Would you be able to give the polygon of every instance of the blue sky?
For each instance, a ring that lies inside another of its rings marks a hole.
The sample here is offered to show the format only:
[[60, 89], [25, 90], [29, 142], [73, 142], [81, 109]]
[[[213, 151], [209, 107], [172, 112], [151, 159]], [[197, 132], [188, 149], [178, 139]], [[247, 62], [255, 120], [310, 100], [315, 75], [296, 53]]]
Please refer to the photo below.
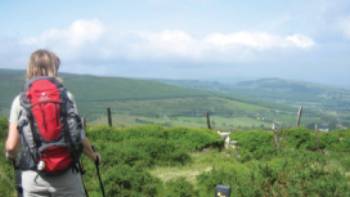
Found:
[[269, 77], [276, 77], [344, 86], [350, 86], [350, 63], [349, 59], [350, 45], [350, 2], [345, 0], [313, 0], [267, 1], [249, 0], [245, 1], [229, 0], [150, 0], [138, 1], [134, 0], [124, 1], [45, 1], [34, 0], [30, 1], [1, 1], [0, 6], [0, 68], [24, 68], [31, 52], [38, 48], [48, 48], [57, 53], [62, 59], [62, 71], [68, 72], [150, 78], [195, 79], [245, 79]]

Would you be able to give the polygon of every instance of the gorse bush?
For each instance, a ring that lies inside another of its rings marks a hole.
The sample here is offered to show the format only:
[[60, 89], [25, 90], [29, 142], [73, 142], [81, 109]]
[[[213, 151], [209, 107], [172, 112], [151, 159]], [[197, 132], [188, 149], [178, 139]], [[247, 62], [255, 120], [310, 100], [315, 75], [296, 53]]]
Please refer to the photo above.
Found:
[[[151, 176], [146, 170], [152, 167], [161, 165], [172, 166], [180, 166], [191, 162], [189, 153], [193, 151], [199, 151], [207, 147], [220, 148], [223, 146], [223, 142], [217, 134], [209, 130], [203, 129], [171, 128], [165, 128], [157, 126], [143, 126], [123, 129], [106, 127], [92, 127], [88, 129], [87, 133], [102, 154], [103, 161], [102, 166], [106, 175], [105, 180], [106, 186], [109, 196], [162, 196], [164, 189], [172, 191], [166, 192], [166, 196], [190, 195], [191, 197], [193, 193], [186, 194], [189, 190], [194, 191], [191, 184], [183, 181], [170, 182], [163, 187], [162, 183], [156, 178]], [[94, 186], [98, 183], [94, 181], [86, 181], [89, 191], [97, 192], [99, 190]], [[87, 171], [94, 171], [93, 167], [89, 162], [85, 162]], [[174, 185], [181, 185], [181, 188], [175, 189]], [[88, 172], [86, 176], [94, 176], [94, 174]]]
[[104, 162], [104, 165], [126, 164], [130, 166], [149, 167], [153, 166], [156, 164], [160, 165], [163, 164], [184, 164], [190, 160], [189, 154], [180, 149], [176, 149], [174, 144], [163, 140], [150, 138], [128, 140], [122, 141], [118, 143], [113, 143], [109, 142], [98, 145], [103, 153], [110, 158], [108, 161]]
[[0, 139], [2, 143], [5, 139], [7, 135], [8, 125], [8, 120], [4, 117], [0, 117]]
[[88, 130], [88, 135], [93, 139], [97, 146], [109, 159], [108, 161], [104, 162], [106, 166], [114, 164], [126, 164], [131, 166], [150, 167], [156, 164], [160, 165], [164, 164], [173, 165], [184, 164], [190, 161], [188, 151], [200, 150], [206, 147], [220, 147], [223, 145], [223, 141], [219, 138], [217, 134], [205, 129], [193, 129], [177, 128], [167, 129], [157, 126], [146, 126], [144, 127], [140, 127], [124, 129], [118, 129], [106, 127], [93, 127]]
[[[12, 196], [14, 195], [15, 187], [14, 172], [11, 163], [8, 161], [6, 161], [5, 156], [1, 150], [0, 159], [0, 192], [1, 196]], [[3, 151], [4, 147], [4, 142], [6, 138], [7, 134], [8, 126], [8, 120], [4, 117], [0, 117], [0, 146]]]
[[302, 149], [306, 149], [312, 151], [313, 151], [325, 148], [324, 144], [319, 140], [317, 135], [319, 135], [318, 133], [312, 130], [303, 128], [290, 128], [292, 129], [288, 129], [282, 130], [282, 135], [284, 139], [284, 143], [290, 148]]
[[273, 143], [273, 136], [272, 132], [264, 131], [256, 131], [252, 130], [254, 131], [243, 131], [233, 132], [230, 134], [230, 138], [238, 142], [238, 144], [240, 155], [240, 159], [243, 161], [247, 161], [253, 159], [258, 159], [269, 158], [273, 156], [276, 152], [276, 150]]
[[336, 170], [330, 170], [326, 168], [326, 163], [309, 155], [312, 153], [307, 153], [293, 158], [286, 158], [269, 161], [246, 163], [247, 166], [243, 167], [239, 165], [228, 165], [203, 174], [198, 177], [201, 196], [213, 196], [215, 185], [219, 183], [231, 186], [233, 196], [309, 196], [350, 196], [350, 187], [347, 179], [343, 174]]
[[321, 136], [320, 139], [323, 145], [324, 144], [328, 150], [330, 150], [338, 152], [350, 152], [350, 130], [342, 130], [338, 131], [335, 131], [330, 133], [326, 133]]
[[109, 169], [104, 173], [106, 174], [105, 179], [107, 194], [107, 196], [125, 197], [130, 196], [137, 196], [154, 197], [158, 193], [161, 182], [156, 178], [152, 177], [149, 173], [144, 170], [140, 168], [136, 168], [125, 165], [116, 165]]
[[[216, 185], [221, 184], [230, 185], [232, 192], [232, 196], [255, 196], [350, 196], [350, 188], [349, 179], [346, 175], [350, 170], [350, 161], [349, 157], [350, 147], [350, 130], [323, 133], [301, 128], [284, 129], [278, 133], [278, 146], [273, 132], [256, 130], [234, 132], [230, 134], [231, 139], [237, 141], [236, 149], [222, 151], [223, 141], [215, 132], [205, 129], [173, 128], [165, 128], [158, 126], [143, 126], [128, 128], [91, 127], [87, 131], [88, 136], [102, 155], [101, 171], [105, 186], [107, 196], [113, 196], [132, 197], [136, 196], [175, 197], [210, 197], [214, 195]], [[14, 196], [14, 183], [12, 167], [1, 154], [0, 159], [0, 196]], [[83, 162], [86, 173], [83, 177], [89, 192], [89, 196], [100, 196], [99, 184], [95, 172], [94, 164], [83, 157]], [[159, 167], [167, 169], [183, 170], [188, 173], [189, 168], [197, 172], [196, 177], [184, 177], [178, 178], [177, 174], [166, 175], [166, 180], [151, 171]], [[7, 128], [7, 119], [0, 119], [0, 133], [2, 138], [6, 138]], [[216, 149], [213, 154], [207, 148]], [[3, 147], [3, 140], [0, 144]], [[193, 169], [197, 167], [201, 169]]]
[[303, 149], [313, 151], [318, 151], [323, 150], [339, 152], [350, 152], [350, 130], [343, 130], [328, 132], [316, 132], [312, 130], [301, 128], [293, 128], [291, 129], [287, 129], [283, 131], [282, 135], [284, 139], [284, 144], [289, 148]]
[[142, 139], [149, 138], [156, 139], [160, 139], [174, 144], [178, 148], [182, 149], [186, 151], [191, 151], [200, 150], [207, 147], [220, 148], [223, 146], [223, 142], [216, 133], [206, 129], [172, 128], [165, 128], [163, 127], [150, 125], [150, 126], [135, 127], [123, 129], [106, 127], [93, 127], [89, 129], [88, 134], [91, 138], [104, 141], [103, 142], [113, 141], [111, 142], [115, 143], [127, 140]]
[[284, 154], [289, 151], [305, 150], [310, 151], [321, 151], [325, 150], [339, 152], [346, 152], [350, 151], [350, 131], [338, 131], [329, 133], [315, 132], [315, 131], [303, 128], [291, 128], [289, 129], [283, 129], [276, 134], [271, 131], [255, 130], [232, 132], [230, 135], [231, 139], [238, 142], [237, 147], [238, 147], [239, 157], [241, 161], [248, 161], [254, 159], [260, 160], [263, 159], [269, 159], [278, 155], [279, 154]]
[[217, 169], [214, 168], [212, 171], [204, 173], [197, 177], [199, 189], [200, 196], [206, 197], [207, 196], [214, 196], [215, 190], [216, 185], [220, 184], [229, 185], [231, 189], [233, 196], [240, 196], [244, 195], [249, 196], [255, 196], [250, 192], [254, 191], [255, 184], [248, 184], [254, 181], [249, 180], [252, 176], [246, 168], [241, 164], [236, 164], [234, 165], [227, 165]]
[[177, 179], [166, 182], [162, 193], [159, 194], [159, 197], [161, 196], [164, 197], [195, 197], [199, 195], [198, 192], [199, 191], [196, 191], [193, 185], [184, 178], [177, 178]]

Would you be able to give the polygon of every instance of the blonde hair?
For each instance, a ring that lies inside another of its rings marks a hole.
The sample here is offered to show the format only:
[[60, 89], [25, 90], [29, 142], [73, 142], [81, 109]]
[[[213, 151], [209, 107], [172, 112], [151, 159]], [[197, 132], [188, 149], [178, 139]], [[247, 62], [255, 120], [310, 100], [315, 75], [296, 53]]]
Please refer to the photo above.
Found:
[[40, 49], [33, 52], [30, 57], [27, 69], [26, 76], [28, 80], [32, 79], [33, 77], [46, 76], [53, 77], [57, 77], [57, 73], [60, 65], [60, 59], [52, 52], [48, 50], [44, 49]]

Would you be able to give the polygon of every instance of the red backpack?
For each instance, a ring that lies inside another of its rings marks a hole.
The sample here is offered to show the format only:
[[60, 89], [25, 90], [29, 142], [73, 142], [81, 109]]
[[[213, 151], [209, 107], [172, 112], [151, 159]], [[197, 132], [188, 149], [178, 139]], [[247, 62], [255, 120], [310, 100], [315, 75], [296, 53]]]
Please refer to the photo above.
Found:
[[74, 107], [73, 103], [68, 97], [67, 91], [57, 79], [50, 77], [40, 77], [32, 80], [27, 83], [24, 93], [22, 93], [20, 98], [21, 110], [19, 121], [19, 129], [21, 136], [22, 148], [19, 165], [23, 169], [30, 169], [39, 171], [48, 174], [57, 174], [65, 171], [70, 168], [75, 166], [79, 160], [82, 151], [81, 138], [82, 127], [81, 120]]

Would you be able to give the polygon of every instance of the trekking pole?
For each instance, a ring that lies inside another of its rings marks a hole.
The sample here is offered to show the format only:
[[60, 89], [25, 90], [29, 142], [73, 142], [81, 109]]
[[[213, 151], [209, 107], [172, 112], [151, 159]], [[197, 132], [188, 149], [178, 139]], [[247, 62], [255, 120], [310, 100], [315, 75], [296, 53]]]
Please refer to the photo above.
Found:
[[23, 195], [23, 190], [21, 182], [21, 173], [19, 169], [16, 164], [16, 160], [14, 158], [10, 158], [9, 154], [6, 151], [6, 157], [11, 163], [13, 167], [14, 173], [15, 184], [15, 188], [17, 193], [17, 197], [22, 197]]
[[[102, 196], [105, 197], [105, 192], [103, 183], [101, 177], [99, 167], [99, 159], [98, 157], [95, 161], [96, 172], [99, 180], [100, 188], [102, 192]], [[96, 150], [94, 146], [92, 144], [92, 148], [95, 153], [96, 151]]]
[[83, 187], [86, 197], [90, 197], [89, 196], [84, 180], [83, 175], [84, 177], [85, 171], [85, 170], [83, 166], [82, 161], [79, 161], [78, 163], [78, 167], [81, 174], [81, 179]]

